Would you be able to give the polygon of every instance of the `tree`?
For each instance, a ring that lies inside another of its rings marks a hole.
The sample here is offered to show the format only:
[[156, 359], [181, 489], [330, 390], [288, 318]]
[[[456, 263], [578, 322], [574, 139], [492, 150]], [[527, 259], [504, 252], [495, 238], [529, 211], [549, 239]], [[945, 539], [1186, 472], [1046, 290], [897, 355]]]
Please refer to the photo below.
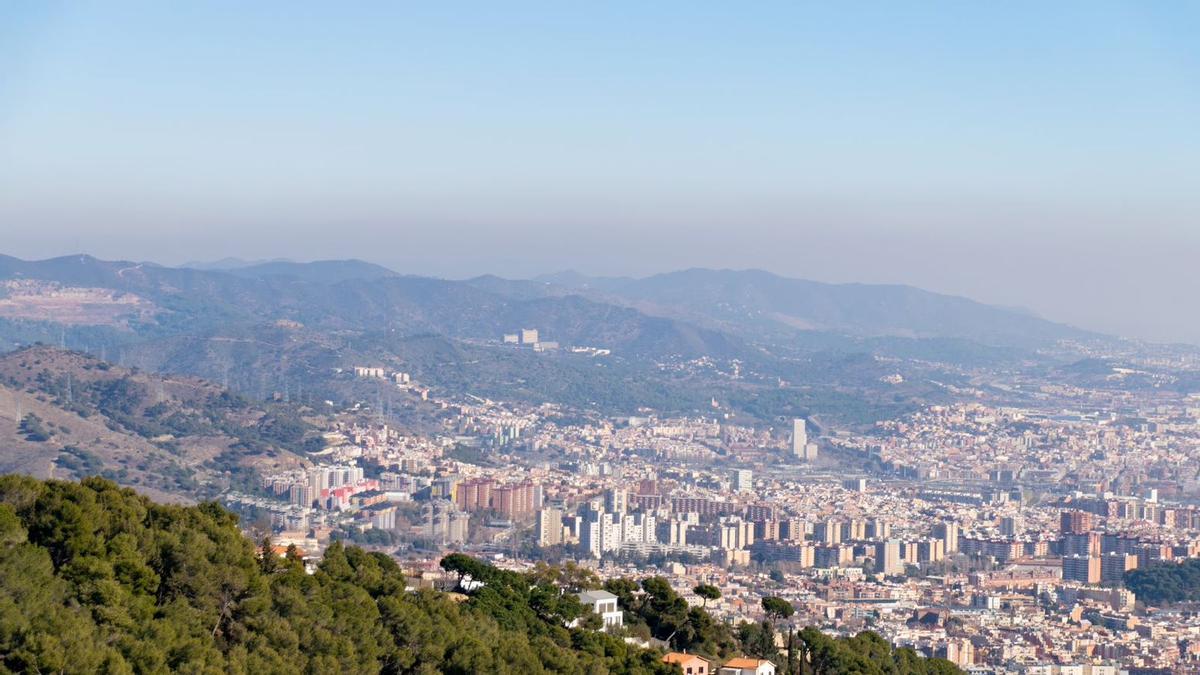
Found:
[[465, 578], [469, 576], [472, 580], [481, 581], [484, 575], [485, 565], [473, 557], [459, 553], [453, 553], [443, 558], [439, 563], [441, 568], [448, 572], [456, 573], [458, 577], [456, 587], [461, 589]]
[[[761, 604], [767, 616], [771, 621], [772, 638], [777, 629], [777, 622], [791, 617], [794, 613], [794, 607], [784, 599], [774, 596], [768, 596], [761, 599]], [[786, 670], [790, 673], [793, 669], [793, 630], [789, 624], [787, 643], [787, 666]]]
[[721, 596], [721, 592], [716, 586], [708, 584], [699, 584], [692, 590], [695, 594], [702, 598], [703, 602], [703, 607], [706, 608], [708, 600], [718, 600]]
[[[576, 619], [599, 620], [597, 614], [585, 614], [576, 595], [535, 575], [503, 570], [465, 555], [445, 557], [445, 571], [484, 582], [465, 599], [429, 589], [408, 592], [400, 567], [389, 556], [334, 541], [313, 574], [307, 574], [294, 548], [284, 559], [263, 560], [255, 542], [239, 531], [237, 518], [217, 504], [161, 505], [101, 478], [76, 483], [0, 475], [0, 672], [113, 673], [144, 672], [368, 672], [400, 675], [441, 672], [670, 673], [659, 652], [632, 647], [619, 636], [569, 625]], [[611, 580], [609, 584], [628, 596], [627, 621], [635, 633], [669, 640], [673, 647], [722, 658], [737, 651], [731, 630], [699, 607], [690, 607], [663, 578]], [[949, 662], [919, 658], [910, 650], [893, 650], [871, 633], [837, 641], [813, 631], [814, 664], [821, 664], [820, 675], [844, 672], [931, 675], [957, 672]], [[738, 626], [744, 653], [777, 659], [771, 626], [765, 623]]]
[[774, 596], [763, 597], [761, 603], [762, 607], [767, 616], [775, 620], [780, 620], [790, 618], [794, 613], [794, 607], [784, 599]]
[[268, 575], [274, 573], [278, 565], [278, 559], [274, 553], [274, 547], [270, 536], [263, 536], [260, 542], [260, 566], [263, 573]]

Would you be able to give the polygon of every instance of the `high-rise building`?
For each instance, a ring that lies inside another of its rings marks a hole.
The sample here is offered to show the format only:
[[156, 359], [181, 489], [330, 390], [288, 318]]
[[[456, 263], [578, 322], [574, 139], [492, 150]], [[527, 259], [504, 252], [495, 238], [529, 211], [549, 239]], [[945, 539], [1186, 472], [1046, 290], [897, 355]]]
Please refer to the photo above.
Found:
[[944, 522], [936, 523], [933, 528], [933, 536], [941, 539], [943, 545], [944, 553], [948, 555], [959, 551], [959, 528], [957, 524], [953, 522], [946, 521]]
[[780, 539], [780, 534], [779, 521], [767, 519], [765, 520], [754, 520], [754, 531], [756, 541], [774, 541]]
[[588, 511], [583, 514], [580, 524], [580, 546], [594, 558], [600, 558], [605, 551], [604, 544], [604, 532], [606, 523], [609, 519], [607, 514], [602, 511]]
[[866, 534], [868, 538], [880, 540], [885, 540], [891, 537], [891, 523], [881, 518], [873, 518], [868, 521]]
[[1102, 535], [1098, 532], [1086, 532], [1077, 534], [1073, 533], [1064, 534], [1062, 538], [1062, 555], [1067, 556], [1075, 555], [1096, 556], [1102, 555]]
[[867, 485], [867, 478], [853, 478], [842, 481], [842, 488], [854, 492], [865, 492]]
[[536, 508], [536, 497], [538, 493], [535, 486], [531, 483], [526, 482], [521, 484], [500, 486], [492, 489], [491, 508], [498, 513], [510, 519], [520, 518], [533, 512]]
[[753, 523], [745, 521], [736, 516], [730, 516], [721, 519], [719, 523], [719, 530], [720, 538], [719, 547], [723, 549], [740, 550], [748, 547], [754, 543], [754, 532]]
[[610, 513], [623, 514], [628, 511], [628, 491], [622, 488], [613, 488], [606, 491], [604, 495], [604, 510]]
[[1062, 563], [1062, 576], [1064, 580], [1073, 581], [1088, 584], [1100, 583], [1102, 567], [1101, 558], [1097, 556], [1079, 555], [1063, 556]]
[[840, 522], [831, 519], [815, 523], [813, 530], [813, 541], [825, 544], [837, 544], [841, 542], [842, 528]]
[[1101, 557], [1101, 582], [1105, 584], [1119, 584], [1123, 582], [1125, 573], [1138, 567], [1138, 555], [1130, 553], [1125, 554], [1111, 553]]
[[521, 345], [533, 345], [539, 342], [539, 335], [537, 329], [522, 328], [520, 332]]
[[687, 519], [677, 515], [670, 520], [657, 522], [656, 526], [657, 532], [657, 539], [671, 545], [686, 545], [688, 542], [687, 532], [690, 524]]
[[563, 513], [560, 508], [542, 508], [538, 515], [536, 536], [539, 546], [552, 546], [562, 544], [564, 531], [563, 522]]
[[793, 456], [798, 459], [811, 462], [816, 460], [817, 456], [817, 444], [809, 442], [805, 420], [797, 418], [793, 420], [792, 450]]
[[734, 491], [741, 492], [751, 491], [753, 488], [752, 471], [748, 469], [737, 469], [732, 472], [732, 481]]
[[853, 541], [866, 539], [866, 522], [859, 519], [852, 519], [841, 524], [841, 541]]
[[461, 544], [466, 543], [468, 536], [469, 528], [470, 514], [460, 511], [454, 511], [450, 513], [447, 525], [446, 543], [451, 544]]
[[1085, 533], [1093, 529], [1093, 517], [1091, 513], [1079, 510], [1067, 510], [1060, 513], [1060, 533], [1065, 534], [1080, 534]]
[[808, 443], [806, 427], [806, 421], [803, 419], [794, 419], [793, 424], [793, 434], [792, 441], [793, 453], [798, 457], [803, 455], [805, 445]]
[[1021, 527], [1021, 524], [1019, 519], [1015, 517], [1004, 517], [1001, 519], [999, 529], [1001, 534], [1005, 536], [1013, 536], [1017, 534]]
[[941, 560], [945, 557], [945, 545], [943, 539], [924, 539], [918, 542], [917, 555], [917, 562], [935, 562]]
[[847, 566], [854, 560], [853, 547], [848, 545], [818, 545], [814, 547], [813, 558], [813, 566], [821, 569], [838, 568]]
[[879, 541], [875, 547], [875, 554], [876, 572], [885, 575], [893, 575], [903, 573], [904, 565], [901, 555], [901, 543], [896, 540]]
[[796, 541], [804, 541], [808, 533], [808, 524], [804, 521], [793, 519], [779, 521], [779, 538], [783, 540]]
[[483, 510], [489, 508], [491, 504], [494, 481], [486, 478], [466, 480], [458, 486], [455, 492], [456, 500], [459, 509], [466, 511]]

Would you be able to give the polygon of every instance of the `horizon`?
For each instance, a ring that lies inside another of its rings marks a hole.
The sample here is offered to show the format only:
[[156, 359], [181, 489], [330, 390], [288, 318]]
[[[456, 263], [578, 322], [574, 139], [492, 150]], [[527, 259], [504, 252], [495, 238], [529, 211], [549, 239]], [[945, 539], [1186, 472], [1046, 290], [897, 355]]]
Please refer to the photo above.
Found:
[[632, 3], [354, 2], [0, 3], [0, 644], [0, 672], [691, 673], [694, 669], [757, 675], [1182, 672], [1200, 658], [1200, 272], [1200, 2], [1080, 0], [1057, 2]]
[[192, 259], [368, 257], [391, 268], [450, 278], [486, 273], [523, 278], [567, 268], [598, 276], [642, 276], [667, 268], [762, 268], [784, 276], [842, 283], [902, 284], [999, 306], [1017, 306], [1079, 327], [1151, 340], [1200, 342], [1200, 318], [1192, 311], [1200, 280], [1191, 270], [1200, 254], [1200, 197], [1190, 177], [1200, 173], [1200, 48], [1187, 31], [1200, 20], [1195, 5], [1104, 2], [951, 7], [922, 5], [807, 7], [768, 3], [752, 11], [686, 4], [570, 9], [548, 4], [506, 9], [367, 6], [354, 15], [307, 3], [245, 7], [217, 4], [182, 13], [143, 2], [111, 8], [44, 5], [0, 8], [0, 64], [10, 76], [0, 95], [0, 220], [9, 250], [26, 259], [85, 249], [105, 258], [153, 259], [177, 266]]
[[[627, 280], [634, 281], [689, 272], [746, 273], [762, 273], [786, 280], [813, 283], [829, 286], [850, 286], [907, 288], [944, 297], [960, 299], [1004, 311], [1028, 316], [1052, 323], [1121, 339], [1139, 339], [1119, 334], [1108, 334], [1068, 323], [1051, 316], [1045, 316], [1027, 307], [988, 303], [969, 296], [943, 293], [904, 283], [868, 283], [855, 281], [839, 282], [793, 276], [762, 268], [739, 268], [693, 267], [666, 269], [639, 275], [600, 275], [590, 274], [574, 269], [562, 269], [525, 276], [504, 276], [488, 272], [465, 276], [445, 276], [409, 272], [361, 257], [301, 259], [279, 257], [252, 260], [234, 256], [211, 260], [192, 260], [177, 265], [154, 260], [105, 258], [84, 252], [69, 253], [36, 259], [28, 259], [0, 252], [0, 257], [7, 257], [29, 263], [47, 262], [78, 257], [90, 258], [102, 263], [125, 263], [154, 266], [171, 269], [188, 269], [203, 272], [227, 273], [235, 270], [278, 263], [300, 265], [327, 263], [359, 263], [379, 267], [398, 276], [435, 279], [453, 282], [464, 282], [487, 277], [493, 277], [504, 280], [555, 283], [547, 278], [565, 275], [574, 275], [587, 279]], [[1196, 343], [1142, 340], [1150, 344], [1200, 346]]]

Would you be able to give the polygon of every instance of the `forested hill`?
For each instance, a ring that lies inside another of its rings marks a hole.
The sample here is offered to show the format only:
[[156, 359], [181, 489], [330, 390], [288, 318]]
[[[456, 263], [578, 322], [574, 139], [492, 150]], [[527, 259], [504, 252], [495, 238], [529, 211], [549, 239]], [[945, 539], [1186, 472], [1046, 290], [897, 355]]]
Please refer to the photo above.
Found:
[[[254, 544], [239, 533], [235, 516], [210, 503], [189, 507], [162, 505], [98, 477], [75, 483], [0, 476], [0, 672], [111, 673], [662, 673], [679, 672], [661, 662], [661, 652], [630, 647], [621, 637], [594, 630], [568, 584], [590, 582], [586, 574], [563, 575], [544, 568], [528, 575], [500, 570], [462, 556], [444, 561], [446, 569], [466, 571], [485, 583], [465, 599], [436, 591], [406, 592], [403, 573], [388, 556], [334, 543], [315, 574], [306, 574], [298, 555], [258, 557]], [[910, 650], [893, 650], [870, 633], [838, 641], [807, 630], [800, 636], [813, 655], [805, 672], [916, 673], [956, 673], [946, 661], [917, 658]], [[712, 620], [702, 609], [690, 608], [660, 580], [644, 581], [645, 597], [630, 620], [657, 633], [683, 618], [686, 638], [703, 648], [721, 651], [753, 646], [732, 642], [728, 628]], [[565, 627], [582, 617], [580, 628]]]

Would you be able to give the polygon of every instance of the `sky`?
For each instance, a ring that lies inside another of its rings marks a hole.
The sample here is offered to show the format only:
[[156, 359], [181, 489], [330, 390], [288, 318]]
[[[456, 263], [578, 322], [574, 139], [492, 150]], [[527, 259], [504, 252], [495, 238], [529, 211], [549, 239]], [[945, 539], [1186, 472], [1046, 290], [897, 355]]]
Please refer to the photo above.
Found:
[[901, 283], [1034, 311], [1048, 318], [1134, 338], [1200, 342], [1200, 3], [1089, 2], [423, 3], [0, 3], [0, 253], [35, 259], [73, 253], [174, 264], [220, 258], [367, 259], [403, 272], [457, 278], [486, 273], [520, 277], [567, 269], [602, 275], [644, 275], [690, 267], [759, 268], [789, 276], [836, 282]]

